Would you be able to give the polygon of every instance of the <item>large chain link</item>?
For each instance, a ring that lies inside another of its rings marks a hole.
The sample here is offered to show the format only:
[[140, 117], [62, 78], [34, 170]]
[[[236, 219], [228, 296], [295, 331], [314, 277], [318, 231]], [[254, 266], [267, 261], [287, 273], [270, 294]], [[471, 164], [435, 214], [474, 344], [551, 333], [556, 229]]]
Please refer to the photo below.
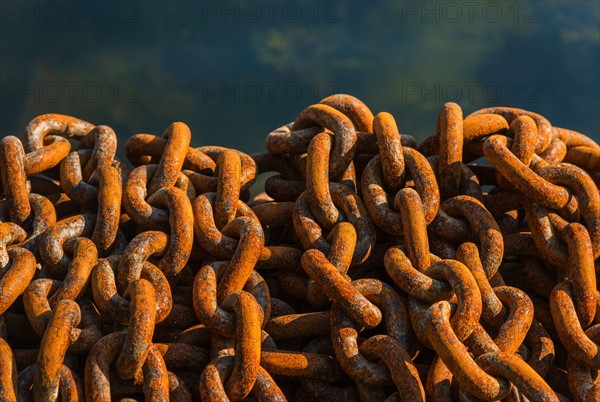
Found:
[[[123, 149], [132, 169], [117, 158], [117, 136], [111, 128], [56, 114], [41, 115], [30, 122], [21, 139], [6, 135], [0, 142], [0, 400], [5, 401], [132, 401], [322, 400], [327, 401], [600, 401], [600, 302], [596, 273], [600, 266], [600, 145], [581, 133], [556, 127], [539, 114], [515, 108], [491, 107], [464, 116], [459, 104], [447, 103], [440, 108], [435, 133], [419, 144], [411, 135], [401, 134], [395, 118], [385, 111], [374, 115], [364, 103], [350, 95], [333, 95], [301, 111], [295, 120], [266, 135], [267, 152], [249, 155], [237, 150], [214, 146], [191, 147], [191, 129], [182, 122], [173, 123], [159, 136], [138, 133], [127, 140]], [[251, 188], [260, 174], [268, 174], [263, 192], [251, 197]]]

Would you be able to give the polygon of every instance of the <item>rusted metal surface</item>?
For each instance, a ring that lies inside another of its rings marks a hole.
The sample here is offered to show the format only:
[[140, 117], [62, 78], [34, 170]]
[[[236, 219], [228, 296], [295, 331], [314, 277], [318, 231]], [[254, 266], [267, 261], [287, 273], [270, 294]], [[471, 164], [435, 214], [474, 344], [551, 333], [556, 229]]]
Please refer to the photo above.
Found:
[[[600, 302], [596, 273], [600, 267], [600, 146], [584, 134], [554, 126], [541, 114], [509, 107], [490, 107], [464, 116], [459, 105], [447, 102], [439, 111], [435, 133], [418, 144], [387, 111], [374, 114], [363, 102], [349, 95], [333, 95], [300, 111], [296, 119], [266, 135], [266, 152], [251, 155], [218, 146], [191, 147], [192, 130], [182, 122], [173, 123], [161, 135], [133, 134], [123, 148], [132, 168], [117, 158], [117, 135], [110, 127], [56, 114], [39, 115], [27, 126], [21, 139], [5, 135], [0, 142], [0, 394], [1, 401], [222, 400], [297, 401], [599, 401], [600, 394]], [[250, 189], [261, 174], [270, 174], [261, 193], [251, 198]]]

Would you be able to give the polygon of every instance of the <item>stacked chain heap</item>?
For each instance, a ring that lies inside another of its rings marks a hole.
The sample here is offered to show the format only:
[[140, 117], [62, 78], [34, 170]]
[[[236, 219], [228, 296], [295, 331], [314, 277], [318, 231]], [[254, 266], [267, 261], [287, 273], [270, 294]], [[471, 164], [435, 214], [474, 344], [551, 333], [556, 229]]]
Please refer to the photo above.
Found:
[[[133, 401], [221, 401], [249, 399], [259, 401], [600, 401], [600, 300], [595, 272], [600, 268], [600, 145], [581, 133], [556, 127], [540, 114], [509, 107], [484, 108], [464, 117], [459, 105], [447, 102], [439, 112], [436, 132], [418, 145], [412, 136], [401, 134], [392, 115], [383, 111], [374, 116], [364, 103], [349, 95], [334, 95], [304, 109], [294, 121], [269, 133], [265, 141], [267, 152], [250, 155], [219, 146], [190, 147], [191, 131], [185, 123], [172, 123], [162, 135], [136, 134], [123, 144], [129, 166], [116, 158], [117, 138], [112, 128], [53, 113], [32, 119], [21, 138], [6, 135], [0, 142], [0, 401]], [[265, 172], [264, 192], [251, 197], [251, 186]]]

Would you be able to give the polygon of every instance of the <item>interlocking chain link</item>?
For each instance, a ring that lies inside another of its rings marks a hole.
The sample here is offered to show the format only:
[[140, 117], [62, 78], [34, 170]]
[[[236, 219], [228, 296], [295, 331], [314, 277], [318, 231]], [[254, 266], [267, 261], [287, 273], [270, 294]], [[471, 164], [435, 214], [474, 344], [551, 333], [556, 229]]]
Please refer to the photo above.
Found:
[[[333, 95], [303, 109], [294, 120], [266, 135], [266, 152], [251, 155], [219, 146], [192, 147], [192, 131], [185, 123], [174, 122], [160, 135], [134, 134], [123, 145], [129, 165], [117, 159], [117, 135], [110, 127], [52, 113], [32, 119], [21, 138], [6, 135], [0, 142], [0, 401], [133, 401], [221, 401], [236, 400], [281, 401], [596, 401], [600, 400], [600, 302], [596, 273], [600, 267], [600, 145], [580, 132], [555, 127], [541, 114], [509, 107], [488, 107], [465, 116], [459, 104], [445, 103], [439, 111], [435, 132], [420, 143], [405, 133], [389, 112], [373, 113], [363, 102], [349, 95]], [[264, 182], [264, 192], [255, 193], [254, 182]]]

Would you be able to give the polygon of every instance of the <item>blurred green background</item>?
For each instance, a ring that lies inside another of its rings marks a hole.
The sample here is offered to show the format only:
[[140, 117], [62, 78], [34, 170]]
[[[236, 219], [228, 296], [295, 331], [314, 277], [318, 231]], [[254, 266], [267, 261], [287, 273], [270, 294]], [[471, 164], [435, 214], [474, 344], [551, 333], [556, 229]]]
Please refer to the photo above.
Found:
[[598, 140], [600, 136], [600, 1], [469, 1], [465, 2], [367, 1], [243, 1], [2, 1], [0, 10], [0, 125], [1, 135], [19, 135], [31, 118], [47, 112], [70, 114], [94, 123], [112, 126], [121, 139], [140, 132], [160, 134], [172, 121], [185, 121], [192, 129], [194, 145], [223, 145], [249, 152], [262, 151], [264, 136], [271, 130], [293, 119], [303, 108], [332, 93], [349, 93], [361, 98], [372, 110], [393, 112], [401, 132], [424, 138], [434, 130], [437, 112], [443, 102], [456, 101], [466, 113], [491, 105], [515, 106], [539, 112], [555, 125], [578, 130]]

